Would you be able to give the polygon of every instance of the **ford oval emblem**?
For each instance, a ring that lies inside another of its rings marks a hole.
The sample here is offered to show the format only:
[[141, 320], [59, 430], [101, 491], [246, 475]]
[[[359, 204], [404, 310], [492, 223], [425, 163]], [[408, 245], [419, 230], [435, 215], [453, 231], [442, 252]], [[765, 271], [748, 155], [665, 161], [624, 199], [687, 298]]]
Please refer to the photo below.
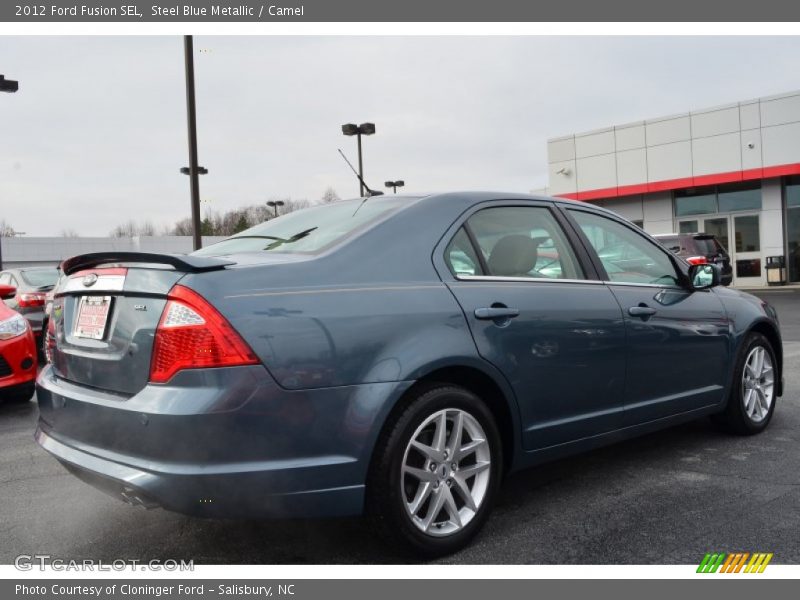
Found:
[[92, 286], [93, 285], [97, 282], [98, 278], [97, 274], [93, 273], [90, 273], [83, 278], [82, 282], [83, 286], [88, 287]]

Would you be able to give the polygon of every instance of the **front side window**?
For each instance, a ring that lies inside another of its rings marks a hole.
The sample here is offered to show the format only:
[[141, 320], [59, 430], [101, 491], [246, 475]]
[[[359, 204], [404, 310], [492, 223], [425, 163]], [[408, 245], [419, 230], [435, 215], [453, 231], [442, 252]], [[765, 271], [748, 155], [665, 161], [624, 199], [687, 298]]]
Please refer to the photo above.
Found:
[[487, 270], [486, 275], [502, 277], [514, 277], [548, 279], [583, 279], [584, 275], [575, 254], [559, 224], [547, 207], [508, 206], [484, 209], [474, 214], [468, 221]]
[[598, 215], [577, 210], [570, 210], [572, 215], [596, 252], [605, 269], [610, 281], [617, 282], [669, 285], [679, 285], [678, 273], [668, 255], [655, 244], [638, 234], [630, 228], [614, 220]]

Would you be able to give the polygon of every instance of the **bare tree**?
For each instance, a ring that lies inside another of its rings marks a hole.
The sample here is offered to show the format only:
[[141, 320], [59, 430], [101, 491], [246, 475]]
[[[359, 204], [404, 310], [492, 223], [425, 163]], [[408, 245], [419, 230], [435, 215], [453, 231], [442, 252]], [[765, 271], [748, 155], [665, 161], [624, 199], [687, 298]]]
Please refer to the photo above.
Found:
[[15, 237], [16, 233], [13, 227], [4, 219], [0, 219], [0, 237]]
[[155, 236], [155, 227], [151, 221], [145, 221], [138, 223], [134, 220], [130, 220], [117, 226], [110, 232], [110, 237], [121, 238], [140, 236]]
[[324, 192], [320, 200], [324, 203], [330, 203], [340, 201], [338, 200], [342, 200], [333, 187], [328, 187]]
[[66, 238], [76, 238], [80, 237], [79, 233], [75, 230], [70, 228], [65, 228], [67, 229], [62, 229], [60, 233], [60, 236]]

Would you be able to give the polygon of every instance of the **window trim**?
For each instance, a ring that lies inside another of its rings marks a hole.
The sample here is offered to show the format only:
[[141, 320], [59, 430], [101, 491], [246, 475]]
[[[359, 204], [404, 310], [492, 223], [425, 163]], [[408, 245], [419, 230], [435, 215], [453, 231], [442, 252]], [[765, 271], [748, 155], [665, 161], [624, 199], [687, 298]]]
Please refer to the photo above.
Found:
[[[684, 266], [683, 261], [678, 261], [674, 255], [652, 238], [644, 231], [620, 218], [614, 215], [578, 206], [560, 206], [559, 208], [564, 212], [572, 227], [591, 257], [603, 283], [610, 285], [620, 285], [628, 287], [638, 287], [686, 290], [688, 283], [688, 265]], [[650, 244], [667, 257], [678, 275], [679, 282], [675, 284], [661, 284], [630, 282], [624, 282], [611, 280], [602, 262], [593, 246], [571, 214], [572, 211], [588, 213], [598, 217], [607, 219], [629, 229]]]
[[[462, 282], [489, 282], [500, 283], [505, 282], [534, 284], [539, 283], [602, 283], [600, 275], [591, 257], [587, 252], [580, 238], [576, 236], [573, 227], [561, 212], [557, 202], [542, 200], [528, 200], [498, 198], [481, 202], [472, 206], [460, 215], [445, 233], [434, 250], [433, 263], [443, 281]], [[548, 210], [560, 228], [570, 249], [574, 254], [579, 267], [583, 273], [585, 279], [569, 279], [525, 278], [485, 275], [454, 275], [448, 265], [445, 255], [445, 251], [460, 228], [464, 227], [482, 266], [484, 273], [488, 272], [482, 253], [471, 229], [467, 225], [468, 221], [473, 215], [482, 210], [503, 207], [519, 207], [542, 208]]]

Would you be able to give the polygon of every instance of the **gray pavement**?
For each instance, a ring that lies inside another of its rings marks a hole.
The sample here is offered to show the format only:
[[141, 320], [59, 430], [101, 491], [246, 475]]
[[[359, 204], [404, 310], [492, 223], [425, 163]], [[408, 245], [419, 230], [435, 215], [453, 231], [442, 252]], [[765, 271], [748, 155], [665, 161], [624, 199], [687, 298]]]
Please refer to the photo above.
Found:
[[[771, 290], [758, 293], [776, 306], [784, 328], [787, 390], [766, 433], [748, 438], [725, 436], [704, 420], [543, 466], [511, 477], [505, 483], [498, 504], [485, 529], [469, 548], [442, 561], [456, 563], [697, 563], [707, 551], [775, 552], [775, 563], [800, 563], [800, 336], [800, 292], [793, 290]], [[32, 442], [37, 407], [34, 402], [23, 405], [0, 405], [0, 563], [9, 564], [17, 554], [45, 554], [64, 559], [194, 559], [196, 563], [394, 563], [407, 561], [380, 540], [374, 539], [360, 519], [244, 522], [199, 520], [159, 510], [134, 509], [89, 487], [68, 474]]]

